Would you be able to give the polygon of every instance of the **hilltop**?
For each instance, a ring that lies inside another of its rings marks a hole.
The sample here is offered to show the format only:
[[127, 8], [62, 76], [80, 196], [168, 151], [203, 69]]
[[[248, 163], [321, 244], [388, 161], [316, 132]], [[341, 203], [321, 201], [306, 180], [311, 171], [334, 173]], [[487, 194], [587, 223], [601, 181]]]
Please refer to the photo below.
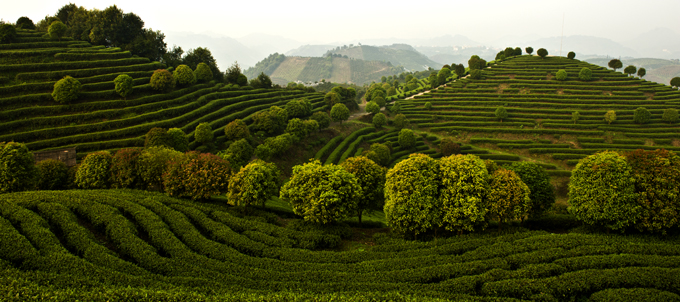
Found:
[[393, 65], [398, 66], [402, 66], [407, 69], [415, 71], [426, 70], [430, 67], [433, 68], [443, 65], [431, 60], [426, 56], [420, 53], [410, 45], [404, 44], [394, 44], [389, 46], [374, 46], [362, 45], [346, 47], [340, 47], [330, 50], [329, 53], [337, 54], [351, 58], [370, 61], [382, 61], [389, 62]]
[[[680, 77], [680, 61], [654, 58], [622, 58], [621, 60], [624, 66], [632, 65], [638, 68], [645, 68], [647, 72], [646, 79], [652, 81], [663, 84], [668, 85], [673, 77]], [[610, 58], [588, 58], [586, 61], [606, 68]]]

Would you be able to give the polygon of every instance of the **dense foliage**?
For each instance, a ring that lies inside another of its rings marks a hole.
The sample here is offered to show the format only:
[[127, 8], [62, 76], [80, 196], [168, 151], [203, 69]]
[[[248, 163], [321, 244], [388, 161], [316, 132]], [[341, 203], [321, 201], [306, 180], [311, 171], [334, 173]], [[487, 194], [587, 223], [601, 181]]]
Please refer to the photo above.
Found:
[[29, 151], [25, 144], [12, 142], [4, 143], [0, 142], [0, 193], [5, 193], [14, 192], [32, 189], [35, 184], [37, 171], [34, 165], [33, 155]]
[[183, 64], [178, 66], [173, 72], [173, 76], [177, 84], [181, 86], [185, 86], [195, 84], [197, 80], [197, 78], [193, 70], [188, 66]]
[[142, 152], [142, 148], [124, 148], [117, 151], [112, 157], [110, 171], [110, 183], [112, 188], [139, 188], [142, 181], [140, 175], [139, 175], [138, 160]]
[[253, 205], [264, 207], [267, 200], [278, 194], [280, 185], [279, 176], [279, 171], [275, 164], [265, 162], [260, 160], [256, 160], [243, 167], [230, 178], [227, 195], [230, 204], [240, 206], [247, 207]]
[[133, 82], [133, 78], [126, 74], [121, 74], [114, 79], [115, 89], [115, 90], [121, 97], [125, 98], [132, 93], [134, 84]]
[[341, 122], [348, 119], [350, 115], [350, 111], [349, 110], [345, 104], [340, 103], [333, 105], [330, 112], [330, 116], [332, 120], [337, 122], [337, 121]]
[[377, 164], [368, 158], [363, 156], [351, 157], [344, 161], [341, 166], [346, 171], [354, 175], [362, 193], [358, 197], [356, 201], [356, 214], [361, 224], [362, 213], [368, 209], [379, 209], [383, 205], [386, 169]]
[[151, 77], [150, 82], [151, 87], [155, 90], [164, 92], [171, 90], [175, 87], [176, 83], [175, 79], [172, 73], [164, 69], [160, 69], [155, 71]]
[[487, 196], [490, 192], [488, 181], [489, 176], [484, 162], [478, 157], [474, 155], [454, 155], [440, 159], [439, 167], [439, 175], [442, 186], [439, 198], [442, 212], [442, 223], [445, 228], [450, 231], [456, 231], [460, 233], [464, 231], [472, 231], [476, 228], [483, 228], [488, 209], [488, 205]]
[[56, 82], [53, 89], [52, 96], [55, 101], [59, 103], [68, 103], [73, 101], [77, 99], [79, 95], [82, 86], [80, 82], [72, 77], [66, 75], [64, 78]]
[[634, 122], [637, 124], [645, 124], [649, 122], [651, 118], [651, 113], [646, 108], [642, 107], [638, 107], [634, 112]]
[[377, 113], [372, 119], [372, 123], [374, 126], [374, 127], [379, 129], [386, 125], [387, 123], [387, 119], [384, 113]]
[[39, 190], [59, 190], [66, 189], [68, 180], [68, 168], [65, 163], [54, 159], [48, 159], [36, 163], [37, 173], [37, 177], [36, 188]]
[[178, 157], [169, 163], [166, 173], [163, 174], [163, 185], [166, 193], [170, 196], [190, 198], [194, 200], [208, 199], [212, 196], [221, 194], [227, 192], [229, 181], [232, 171], [229, 162], [215, 155], [195, 152], [189, 152]]
[[205, 63], [201, 62], [202, 63], [199, 63], [194, 71], [194, 73], [196, 77], [196, 81], [199, 82], [207, 82], [212, 80], [213, 79], [213, 75], [212, 71], [209, 66]]
[[225, 126], [224, 133], [225, 131], [225, 136], [227, 140], [237, 140], [246, 138], [250, 137], [250, 132], [246, 124], [240, 119], [235, 119]]
[[110, 187], [110, 169], [113, 157], [108, 151], [101, 151], [88, 154], [81, 162], [77, 171], [75, 180], [78, 187], [85, 189], [102, 189]]
[[209, 123], [200, 123], [196, 128], [194, 132], [194, 137], [196, 142], [203, 144], [209, 144], [213, 142], [214, 136], [212, 129]]
[[398, 142], [402, 149], [410, 149], [414, 147], [416, 142], [415, 133], [410, 129], [401, 129], [399, 133], [398, 138]]
[[592, 78], [592, 70], [586, 67], [583, 67], [580, 71], [578, 76], [580, 80], [585, 81], [590, 81]]
[[556, 198], [555, 194], [555, 190], [553, 186], [550, 182], [550, 178], [543, 167], [533, 162], [521, 161], [523, 162], [515, 162], [508, 166], [507, 169], [514, 171], [521, 179], [524, 184], [526, 184], [531, 193], [530, 193], [529, 197], [531, 201], [529, 217], [538, 217], [551, 208], [555, 203]]
[[499, 224], [500, 229], [501, 223], [516, 220], [521, 220], [527, 217], [531, 210], [532, 204], [530, 197], [530, 189], [514, 171], [500, 168], [494, 171], [490, 176], [488, 198], [487, 202], [489, 206], [487, 215], [496, 218]]

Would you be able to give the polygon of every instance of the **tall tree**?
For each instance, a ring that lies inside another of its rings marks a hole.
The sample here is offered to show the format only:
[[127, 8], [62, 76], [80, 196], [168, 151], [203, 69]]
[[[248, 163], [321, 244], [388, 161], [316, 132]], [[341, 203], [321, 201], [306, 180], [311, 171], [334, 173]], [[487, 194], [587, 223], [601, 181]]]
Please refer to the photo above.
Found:
[[199, 48], [189, 50], [183, 60], [183, 63], [189, 66], [193, 71], [197, 67], [199, 63], [203, 63], [207, 64], [210, 68], [214, 76], [215, 80], [222, 81], [224, 76], [219, 69], [213, 56], [210, 50], [202, 47], [197, 47]]
[[622, 63], [619, 59], [613, 59], [609, 61], [608, 66], [616, 71], [616, 69], [622, 68], [623, 64]]

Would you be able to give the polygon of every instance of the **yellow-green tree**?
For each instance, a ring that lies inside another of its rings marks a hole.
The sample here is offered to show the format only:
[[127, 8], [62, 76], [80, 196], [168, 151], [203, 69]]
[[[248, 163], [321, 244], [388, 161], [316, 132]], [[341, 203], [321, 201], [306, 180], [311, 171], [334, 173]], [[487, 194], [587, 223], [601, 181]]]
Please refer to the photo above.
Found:
[[280, 173], [275, 164], [265, 162], [261, 160], [256, 160], [243, 167], [235, 174], [230, 178], [227, 195], [229, 203], [233, 205], [247, 207], [251, 205], [257, 205], [264, 208], [266, 201], [277, 194], [280, 186], [279, 175]]
[[489, 191], [488, 180], [488, 174], [485, 163], [478, 156], [467, 154], [469, 155], [455, 155], [447, 157], [441, 159], [439, 165], [439, 172], [441, 179], [441, 194], [439, 198], [442, 214], [442, 223], [446, 230], [462, 233], [464, 231], [473, 231], [478, 225], [482, 225], [485, 221], [485, 217], [487, 213], [487, 203], [485, 199]]
[[498, 227], [501, 228], [501, 223], [513, 220], [517, 220], [526, 218], [531, 208], [530, 190], [528, 187], [514, 171], [501, 168], [493, 172], [490, 176], [488, 198], [488, 216], [495, 218], [498, 222]]
[[294, 213], [303, 217], [304, 220], [321, 224], [327, 224], [348, 217], [356, 212], [358, 197], [363, 194], [355, 176], [335, 164], [322, 165], [320, 161], [316, 160], [305, 164], [294, 166], [291, 178], [281, 189], [280, 198], [290, 203]]
[[363, 193], [358, 198], [356, 202], [357, 206], [356, 210], [359, 223], [362, 223], [362, 214], [365, 209], [376, 209], [381, 205], [384, 199], [384, 190], [386, 173], [386, 169], [377, 164], [373, 161], [363, 156], [347, 158], [341, 165], [346, 171], [351, 173], [357, 178], [357, 182]]

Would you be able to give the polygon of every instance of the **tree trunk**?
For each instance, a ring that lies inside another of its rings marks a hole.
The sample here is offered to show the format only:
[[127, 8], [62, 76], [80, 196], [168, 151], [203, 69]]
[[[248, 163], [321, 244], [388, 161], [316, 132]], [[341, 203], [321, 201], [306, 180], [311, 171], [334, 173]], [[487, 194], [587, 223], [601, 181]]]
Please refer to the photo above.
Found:
[[361, 227], [362, 223], [362, 210], [358, 210], [358, 218], [359, 224]]

